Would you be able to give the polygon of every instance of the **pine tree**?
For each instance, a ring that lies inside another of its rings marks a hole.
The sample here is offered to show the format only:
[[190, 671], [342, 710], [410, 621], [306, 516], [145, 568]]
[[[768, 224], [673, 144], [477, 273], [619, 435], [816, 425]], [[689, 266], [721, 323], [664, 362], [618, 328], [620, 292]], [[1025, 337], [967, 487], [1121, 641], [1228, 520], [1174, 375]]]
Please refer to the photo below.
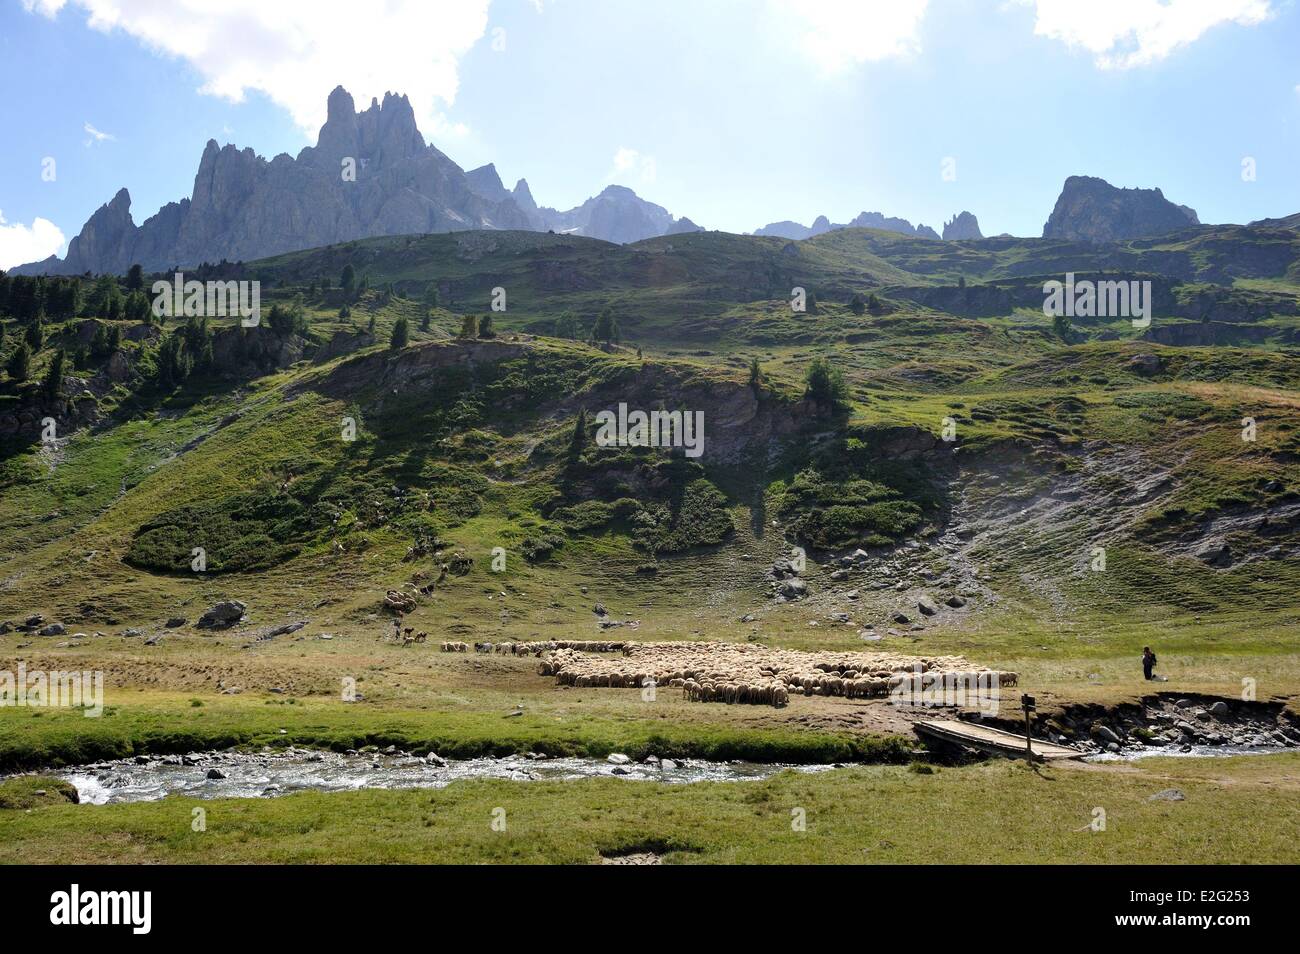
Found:
[[143, 272], [141, 264], [133, 264], [130, 268], [127, 275], [125, 284], [128, 292], [142, 290], [144, 285]]
[[25, 340], [28, 347], [33, 354], [40, 350], [44, 343], [43, 312], [39, 312], [35, 320], [30, 323], [27, 327], [25, 335]]
[[756, 357], [751, 359], [749, 370], [749, 386], [757, 396], [763, 388], [764, 376], [760, 364]]
[[[120, 314], [115, 317], [135, 322], [152, 324], [153, 312], [149, 299], [142, 291], [137, 290], [131, 292], [122, 305]], [[110, 312], [115, 309], [110, 304]], [[107, 317], [114, 318], [111, 314]]]
[[355, 284], [355, 269], [352, 263], [346, 264], [341, 273], [340, 284], [343, 290], [350, 294], [353, 292]]
[[42, 387], [46, 396], [51, 399], [59, 398], [62, 388], [62, 382], [65, 364], [65, 353], [63, 349], [59, 349], [55, 353], [48, 368]]
[[607, 344], [616, 343], [619, 339], [619, 330], [617, 321], [614, 317], [611, 309], [607, 306], [600, 314], [593, 328], [592, 339]]
[[409, 342], [409, 328], [407, 319], [401, 316], [394, 324], [391, 335], [390, 342], [390, 350], [399, 350], [406, 347]]
[[823, 358], [816, 358], [810, 364], [805, 378], [806, 384], [805, 396], [815, 404], [823, 408], [834, 410], [841, 408], [847, 402], [848, 390], [842, 371]]
[[587, 443], [587, 418], [585, 408], [581, 408], [577, 417], [571, 438], [570, 447], [570, 456], [576, 458], [580, 456]]
[[484, 314], [478, 323], [478, 338], [494, 338], [496, 334], [491, 314]]
[[471, 339], [477, 337], [478, 333], [478, 325], [476, 315], [468, 314], [463, 317], [459, 337], [466, 339]]
[[30, 372], [30, 362], [31, 352], [26, 342], [20, 342], [11, 355], [7, 364], [7, 371], [11, 379], [16, 382], [26, 381]]
[[560, 338], [573, 339], [577, 339], [579, 331], [577, 319], [572, 312], [566, 311], [555, 321], [555, 336]]

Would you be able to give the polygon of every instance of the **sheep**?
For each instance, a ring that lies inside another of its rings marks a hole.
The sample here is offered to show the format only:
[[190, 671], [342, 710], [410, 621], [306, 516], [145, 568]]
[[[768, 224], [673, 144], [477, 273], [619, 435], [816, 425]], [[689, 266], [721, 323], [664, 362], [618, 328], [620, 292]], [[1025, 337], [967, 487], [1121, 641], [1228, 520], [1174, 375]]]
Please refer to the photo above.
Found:
[[[645, 643], [577, 640], [552, 640], [527, 643], [475, 643], [476, 651], [539, 657], [537, 673], [555, 678], [559, 686], [636, 689], [652, 684], [680, 689], [684, 701], [787, 706], [791, 694], [864, 699], [897, 692], [903, 695], [933, 687], [955, 686], [970, 675], [966, 661], [959, 657], [915, 657], [886, 652], [808, 653], [749, 644], [710, 642]], [[1005, 686], [1014, 674], [991, 676]]]

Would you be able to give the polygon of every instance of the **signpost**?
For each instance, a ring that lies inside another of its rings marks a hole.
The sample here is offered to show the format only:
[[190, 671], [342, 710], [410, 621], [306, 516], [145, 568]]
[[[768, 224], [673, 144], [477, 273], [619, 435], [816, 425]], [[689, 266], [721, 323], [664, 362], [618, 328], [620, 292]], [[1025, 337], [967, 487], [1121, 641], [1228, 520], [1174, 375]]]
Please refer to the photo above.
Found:
[[1032, 748], [1031, 726], [1032, 722], [1031, 713], [1036, 710], [1036, 701], [1034, 697], [1027, 694], [1022, 694], [1021, 701], [1021, 705], [1025, 715], [1025, 728], [1026, 758], [1031, 764], [1034, 759], [1034, 754]]

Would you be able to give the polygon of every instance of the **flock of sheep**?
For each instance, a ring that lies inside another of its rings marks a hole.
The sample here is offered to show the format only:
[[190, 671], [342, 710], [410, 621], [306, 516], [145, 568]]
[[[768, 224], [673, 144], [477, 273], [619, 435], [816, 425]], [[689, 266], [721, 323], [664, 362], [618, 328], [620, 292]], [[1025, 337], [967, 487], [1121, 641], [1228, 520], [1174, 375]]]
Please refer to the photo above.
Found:
[[[527, 643], [475, 643], [476, 651], [529, 655], [549, 654], [539, 664], [540, 674], [554, 676], [559, 684], [580, 687], [642, 688], [667, 686], [681, 689], [689, 701], [786, 706], [791, 694], [836, 696], [862, 698], [914, 693], [974, 678], [999, 686], [1016, 684], [1017, 674], [973, 668], [960, 656], [919, 657], [887, 652], [802, 652], [748, 644], [717, 642], [677, 642], [653, 643], [580, 641], [552, 641]], [[466, 643], [443, 643], [443, 651], [468, 652]], [[616, 657], [593, 655], [620, 652]]]
[[[550, 640], [546, 641], [492, 643], [488, 642], [475, 642], [472, 647], [476, 652], [504, 654], [522, 656], [526, 655], [539, 656], [543, 653], [563, 649], [577, 650], [585, 652], [615, 652], [623, 650], [626, 644], [620, 641], [570, 640]], [[441, 644], [441, 651], [446, 652], [468, 652], [471, 647], [469, 643], [448, 641]]]

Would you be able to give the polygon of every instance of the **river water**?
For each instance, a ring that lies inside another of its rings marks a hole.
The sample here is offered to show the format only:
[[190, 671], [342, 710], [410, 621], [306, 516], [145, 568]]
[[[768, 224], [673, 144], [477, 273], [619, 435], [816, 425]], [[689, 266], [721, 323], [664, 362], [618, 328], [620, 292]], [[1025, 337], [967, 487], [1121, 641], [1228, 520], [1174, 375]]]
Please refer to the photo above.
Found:
[[[764, 779], [786, 769], [808, 772], [828, 769], [834, 766], [801, 766], [739, 762], [714, 762], [692, 759], [620, 764], [593, 758], [531, 758], [523, 756], [450, 760], [438, 765], [415, 756], [379, 754], [345, 754], [299, 749], [286, 752], [237, 753], [217, 752], [165, 757], [142, 762], [123, 760], [44, 772], [74, 785], [82, 803], [100, 804], [157, 800], [172, 794], [201, 798], [270, 797], [304, 791], [336, 792], [372, 788], [442, 788], [458, 780], [482, 778], [528, 782], [606, 777], [665, 784], [686, 784], [704, 781], [739, 781]], [[213, 770], [224, 778], [208, 777]]]

